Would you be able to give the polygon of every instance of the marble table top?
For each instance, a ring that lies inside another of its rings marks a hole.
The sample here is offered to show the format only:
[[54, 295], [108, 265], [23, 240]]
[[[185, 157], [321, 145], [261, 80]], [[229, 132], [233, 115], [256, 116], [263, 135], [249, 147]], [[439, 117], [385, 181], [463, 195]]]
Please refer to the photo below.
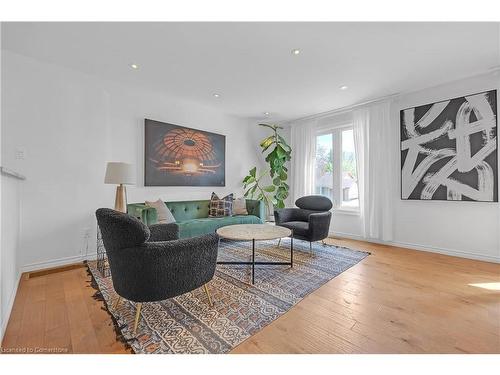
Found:
[[291, 236], [291, 230], [284, 227], [266, 224], [237, 224], [235, 225], [231, 225], [220, 228], [216, 231], [221, 237], [234, 240], [270, 240]]

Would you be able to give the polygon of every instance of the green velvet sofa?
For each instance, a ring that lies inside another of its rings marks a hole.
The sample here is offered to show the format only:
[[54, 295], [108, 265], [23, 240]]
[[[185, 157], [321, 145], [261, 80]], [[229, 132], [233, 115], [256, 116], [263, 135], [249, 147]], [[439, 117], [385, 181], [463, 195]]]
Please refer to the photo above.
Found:
[[[208, 233], [212, 233], [219, 228], [224, 226], [236, 224], [257, 224], [264, 223], [266, 214], [265, 206], [263, 201], [253, 200], [246, 199], [246, 204], [248, 215], [236, 215], [228, 217], [218, 217], [216, 218], [208, 217], [210, 200], [164, 202], [174, 216], [179, 227], [179, 234], [180, 238], [186, 238], [193, 237]], [[157, 214], [156, 209], [147, 206], [143, 203], [134, 203], [126, 205], [128, 214], [138, 218], [147, 225], [149, 225], [157, 223]]]

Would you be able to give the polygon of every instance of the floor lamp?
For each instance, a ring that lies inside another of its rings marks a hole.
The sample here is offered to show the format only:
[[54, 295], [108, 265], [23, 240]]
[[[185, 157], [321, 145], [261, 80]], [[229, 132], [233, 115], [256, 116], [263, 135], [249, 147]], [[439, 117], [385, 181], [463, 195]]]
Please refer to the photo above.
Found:
[[127, 211], [127, 204], [126, 189], [124, 185], [129, 184], [135, 184], [135, 170], [133, 165], [121, 162], [108, 162], [107, 164], [105, 178], [105, 184], [116, 184], [118, 185], [116, 190], [115, 205], [114, 209], [118, 211], [126, 213]]

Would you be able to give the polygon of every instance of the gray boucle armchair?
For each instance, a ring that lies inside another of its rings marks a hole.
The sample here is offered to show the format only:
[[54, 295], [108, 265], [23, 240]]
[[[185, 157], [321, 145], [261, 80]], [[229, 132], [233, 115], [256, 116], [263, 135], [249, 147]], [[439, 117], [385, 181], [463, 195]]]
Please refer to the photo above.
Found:
[[212, 233], [197, 237], [184, 239], [178, 239], [178, 225], [160, 224], [148, 227], [139, 220], [129, 215], [108, 208], [101, 208], [96, 211], [97, 222], [101, 231], [108, 258], [114, 288], [119, 297], [114, 304], [115, 309], [122, 297], [137, 303], [134, 335], [136, 332], [141, 310], [142, 303], [164, 300], [186, 293], [199, 287], [204, 286], [210, 306], [212, 304], [206, 284], [213, 278], [216, 265], [219, 237], [216, 233]]
[[276, 225], [287, 227], [293, 231], [293, 237], [299, 239], [309, 241], [310, 249], [312, 252], [312, 242], [323, 240], [328, 237], [331, 218], [332, 213], [330, 211], [333, 205], [330, 199], [326, 197], [318, 195], [312, 195], [299, 198], [294, 204], [299, 208], [289, 208], [279, 209], [274, 211], [275, 221]]

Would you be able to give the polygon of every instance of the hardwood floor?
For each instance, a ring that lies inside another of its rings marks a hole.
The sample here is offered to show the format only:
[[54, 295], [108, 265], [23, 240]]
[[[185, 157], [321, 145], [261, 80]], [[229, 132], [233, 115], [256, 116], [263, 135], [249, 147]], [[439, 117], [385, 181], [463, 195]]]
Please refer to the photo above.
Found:
[[[500, 353], [500, 265], [350, 240], [329, 239], [330, 243], [370, 251], [372, 255], [313, 292], [288, 312], [234, 349], [232, 353]], [[101, 309], [103, 303], [93, 299], [94, 290], [89, 285], [85, 268], [71, 270], [44, 275], [29, 279], [22, 279], [3, 343], [4, 350], [11, 348], [60, 348], [73, 353], [124, 353], [128, 352], [116, 338], [112, 323], [107, 312]]]
[[76, 269], [50, 274], [29, 279], [22, 277], [2, 346], [4, 351], [8, 352], [13, 348], [30, 348], [36, 352], [39, 348], [50, 349], [61, 349], [60, 353], [128, 353], [123, 344], [117, 341], [112, 322], [107, 312], [102, 309], [103, 303], [92, 298], [95, 290], [90, 286], [86, 268], [81, 267]]

